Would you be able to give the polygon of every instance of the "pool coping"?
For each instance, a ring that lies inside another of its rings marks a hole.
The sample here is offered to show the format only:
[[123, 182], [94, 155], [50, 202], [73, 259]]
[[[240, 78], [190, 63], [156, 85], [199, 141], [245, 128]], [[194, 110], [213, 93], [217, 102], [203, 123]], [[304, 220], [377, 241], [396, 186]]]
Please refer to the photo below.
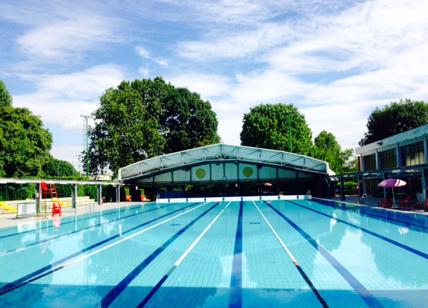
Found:
[[[150, 202], [113, 202], [109, 203], [103, 203], [102, 205], [84, 206], [77, 207], [77, 211], [71, 210], [68, 207], [65, 211], [64, 209], [63, 212], [62, 218], [77, 216], [93, 213], [106, 211], [115, 209], [128, 207], [137, 205], [150, 204]], [[52, 220], [51, 214], [46, 217], [40, 216], [29, 216], [17, 218], [15, 213], [11, 214], [0, 214], [0, 229], [15, 227], [22, 227], [34, 225], [36, 223], [48, 221]]]

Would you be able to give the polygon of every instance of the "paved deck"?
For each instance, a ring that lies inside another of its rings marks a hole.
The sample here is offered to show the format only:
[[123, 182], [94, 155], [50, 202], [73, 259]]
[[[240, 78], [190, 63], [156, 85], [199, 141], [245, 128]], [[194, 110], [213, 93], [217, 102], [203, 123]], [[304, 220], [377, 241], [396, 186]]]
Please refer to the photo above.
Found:
[[[121, 202], [119, 203], [105, 203], [101, 205], [96, 204], [96, 203], [85, 206], [78, 206], [76, 210], [71, 208], [67, 208], [63, 209], [63, 217], [67, 217], [72, 216], [95, 212], [103, 211], [118, 208], [128, 207], [133, 205], [142, 204], [142, 202]], [[20, 218], [16, 218], [16, 214], [0, 214], [0, 228], [4, 228], [16, 226], [24, 224], [30, 224], [38, 221], [51, 220], [51, 216], [48, 212], [47, 218], [42, 217], [38, 217], [32, 216]]]

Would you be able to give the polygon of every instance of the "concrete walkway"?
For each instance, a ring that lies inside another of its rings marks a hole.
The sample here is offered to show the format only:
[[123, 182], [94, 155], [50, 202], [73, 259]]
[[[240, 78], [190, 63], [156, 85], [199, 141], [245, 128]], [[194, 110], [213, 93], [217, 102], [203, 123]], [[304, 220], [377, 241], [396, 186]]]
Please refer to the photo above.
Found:
[[[136, 205], [149, 204], [142, 202], [121, 202], [119, 203], [105, 203], [101, 205], [96, 204], [96, 203], [88, 205], [82, 206], [78, 206], [76, 210], [71, 208], [63, 208], [63, 217], [67, 217], [84, 214], [97, 212], [104, 211], [112, 209], [124, 208]], [[29, 216], [31, 217], [16, 218], [16, 214], [0, 214], [0, 229], [5, 228], [17, 226], [21, 226], [27, 224], [33, 224], [37, 222], [48, 220], [52, 220], [51, 214], [47, 213], [47, 218], [41, 217]], [[40, 214], [44, 216], [44, 213]]]

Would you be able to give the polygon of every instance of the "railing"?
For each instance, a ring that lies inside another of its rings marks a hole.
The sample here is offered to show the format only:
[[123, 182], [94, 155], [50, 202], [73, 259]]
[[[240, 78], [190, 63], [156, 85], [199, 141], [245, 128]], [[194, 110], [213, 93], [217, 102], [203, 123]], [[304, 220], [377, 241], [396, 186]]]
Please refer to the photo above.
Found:
[[35, 201], [30, 201], [32, 202], [25, 202], [17, 203], [17, 207], [16, 218], [19, 218], [33, 216], [37, 216], [37, 206]]

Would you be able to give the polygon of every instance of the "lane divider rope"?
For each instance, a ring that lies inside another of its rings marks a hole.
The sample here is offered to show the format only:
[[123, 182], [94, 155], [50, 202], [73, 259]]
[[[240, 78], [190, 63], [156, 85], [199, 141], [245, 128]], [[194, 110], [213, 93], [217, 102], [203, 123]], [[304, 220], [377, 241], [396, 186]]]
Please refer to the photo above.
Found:
[[[48, 242], [52, 240], [54, 240], [73, 234], [96, 228], [105, 224], [114, 222], [122, 220], [131, 217], [141, 215], [145, 213], [161, 209], [162, 208], [172, 205], [173, 204], [168, 204], [168, 205], [157, 208], [148, 209], [147, 211], [143, 211], [118, 218], [117, 218], [100, 223], [95, 224], [94, 226], [90, 226], [86, 227], [66, 233], [63, 233], [56, 236], [50, 237], [46, 239], [31, 243], [24, 246], [19, 247], [15, 248], [2, 252], [0, 252], [0, 257], [6, 256], [15, 253], [23, 251], [34, 246]], [[133, 211], [128, 209], [127, 209], [126, 211]]]
[[137, 307], [144, 307], [157, 291], [167, 279], [173, 272], [184, 260], [193, 249], [199, 242], [202, 238], [208, 231], [211, 227], [219, 218], [223, 213], [229, 206], [231, 202], [229, 202], [216, 216], [204, 230], [200, 234], [177, 260], [174, 264], [169, 270], [159, 281], [153, 288], [144, 298]]
[[265, 216], [255, 202], [253, 200], [253, 203], [256, 208], [266, 223], [274, 234], [280, 244], [281, 245], [288, 256], [292, 261], [296, 268], [298, 270], [302, 277], [311, 289], [323, 307], [328, 307], [328, 305], [319, 292], [313, 284], [296, 259], [289, 249]]
[[326, 249], [288, 217], [266, 201], [264, 202], [276, 213], [292, 227], [313, 247], [317, 250], [344, 279], [361, 297], [365, 301], [369, 307], [382, 307], [382, 305], [360, 281], [348, 270]]
[[[93, 249], [93, 248], [121, 237], [121, 235], [117, 234], [109, 238], [99, 242], [84, 249], [38, 270], [12, 282], [4, 285], [0, 289], [0, 296], [30, 283], [52, 273], [80, 262], [92, 256], [133, 238], [157, 227], [179, 217], [197, 209], [208, 203], [206, 202], [198, 206], [194, 207], [179, 214], [164, 220], [156, 224], [109, 244], [97, 250], [91, 252], [82, 256], [82, 254]], [[122, 235], [139, 228], [142, 226], [181, 210], [181, 209], [161, 216], [150, 221], [144, 223], [129, 230], [125, 231]]]

